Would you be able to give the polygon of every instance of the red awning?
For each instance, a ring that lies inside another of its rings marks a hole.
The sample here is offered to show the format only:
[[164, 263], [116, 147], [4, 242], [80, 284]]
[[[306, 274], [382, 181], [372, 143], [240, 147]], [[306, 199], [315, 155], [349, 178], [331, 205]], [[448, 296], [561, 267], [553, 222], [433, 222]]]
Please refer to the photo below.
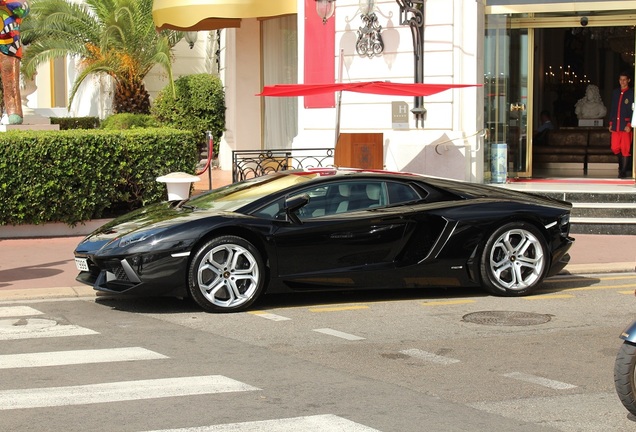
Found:
[[337, 83], [329, 84], [283, 84], [268, 86], [264, 86], [263, 91], [258, 96], [286, 97], [314, 95], [342, 91], [348, 91], [362, 93], [382, 95], [409, 96], [429, 96], [450, 89], [456, 88], [475, 87], [481, 85], [469, 84], [434, 84], [412, 83], [395, 83], [384, 81], [373, 81], [371, 82]]

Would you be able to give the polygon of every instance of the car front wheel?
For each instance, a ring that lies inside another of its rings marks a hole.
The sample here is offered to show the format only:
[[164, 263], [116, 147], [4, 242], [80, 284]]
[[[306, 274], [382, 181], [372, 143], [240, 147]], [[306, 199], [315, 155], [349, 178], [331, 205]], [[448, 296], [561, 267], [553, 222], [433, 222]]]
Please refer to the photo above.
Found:
[[242, 238], [234, 236], [222, 236], [210, 240], [196, 251], [189, 268], [188, 283], [191, 296], [197, 304], [207, 311], [216, 312], [234, 312], [246, 309], [258, 298], [264, 288], [265, 270], [262, 257], [256, 248], [249, 242]]
[[490, 292], [497, 295], [520, 296], [529, 294], [541, 283], [547, 271], [549, 259], [546, 243], [541, 233], [532, 225], [520, 222], [507, 224], [496, 230], [489, 238], [482, 252], [480, 267], [483, 286]]

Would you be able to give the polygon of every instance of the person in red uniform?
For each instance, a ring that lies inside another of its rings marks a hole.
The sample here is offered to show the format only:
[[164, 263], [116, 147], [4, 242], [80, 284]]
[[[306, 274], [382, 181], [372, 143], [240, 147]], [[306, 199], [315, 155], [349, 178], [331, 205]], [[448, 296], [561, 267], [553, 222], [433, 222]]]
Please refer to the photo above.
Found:
[[631, 154], [632, 140], [632, 128], [631, 121], [634, 109], [634, 90], [629, 87], [630, 79], [627, 72], [622, 72], [619, 77], [619, 82], [620, 88], [614, 90], [612, 94], [612, 100], [610, 108], [609, 125], [609, 130], [611, 133], [611, 151], [618, 156], [619, 170], [618, 178], [625, 178], [629, 170], [628, 161]]

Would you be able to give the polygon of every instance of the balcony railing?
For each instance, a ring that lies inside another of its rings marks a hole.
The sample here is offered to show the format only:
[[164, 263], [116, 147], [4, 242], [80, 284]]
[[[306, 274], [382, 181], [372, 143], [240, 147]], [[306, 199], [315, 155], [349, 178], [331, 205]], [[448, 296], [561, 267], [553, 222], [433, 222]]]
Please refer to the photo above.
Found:
[[273, 172], [296, 169], [301, 169], [321, 167], [334, 167], [334, 148], [310, 148], [308, 149], [280, 149], [258, 150], [236, 150], [232, 152], [233, 163], [232, 174], [232, 181], [235, 182], [268, 174]]

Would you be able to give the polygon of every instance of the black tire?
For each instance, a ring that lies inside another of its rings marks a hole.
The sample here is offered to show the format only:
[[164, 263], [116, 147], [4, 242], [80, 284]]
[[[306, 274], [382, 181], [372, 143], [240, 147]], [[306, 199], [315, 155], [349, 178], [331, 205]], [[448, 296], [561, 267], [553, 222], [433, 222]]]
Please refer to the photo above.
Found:
[[188, 284], [190, 293], [195, 302], [206, 311], [215, 312], [235, 312], [244, 310], [253, 304], [263, 291], [265, 285], [266, 271], [263, 259], [257, 249], [249, 242], [242, 238], [234, 236], [222, 236], [210, 240], [196, 251], [190, 264], [188, 274]]
[[624, 342], [621, 346], [615, 360], [614, 373], [614, 378], [615, 388], [619, 398], [627, 410], [634, 415], [636, 415], [636, 384], [635, 379], [636, 357], [636, 345], [629, 342]]
[[483, 249], [480, 262], [480, 271], [483, 288], [496, 295], [507, 296], [522, 296], [530, 294], [540, 285], [548, 271], [550, 257], [544, 237], [538, 229], [529, 223], [519, 222], [514, 222], [505, 225], [494, 231], [487, 241]]

